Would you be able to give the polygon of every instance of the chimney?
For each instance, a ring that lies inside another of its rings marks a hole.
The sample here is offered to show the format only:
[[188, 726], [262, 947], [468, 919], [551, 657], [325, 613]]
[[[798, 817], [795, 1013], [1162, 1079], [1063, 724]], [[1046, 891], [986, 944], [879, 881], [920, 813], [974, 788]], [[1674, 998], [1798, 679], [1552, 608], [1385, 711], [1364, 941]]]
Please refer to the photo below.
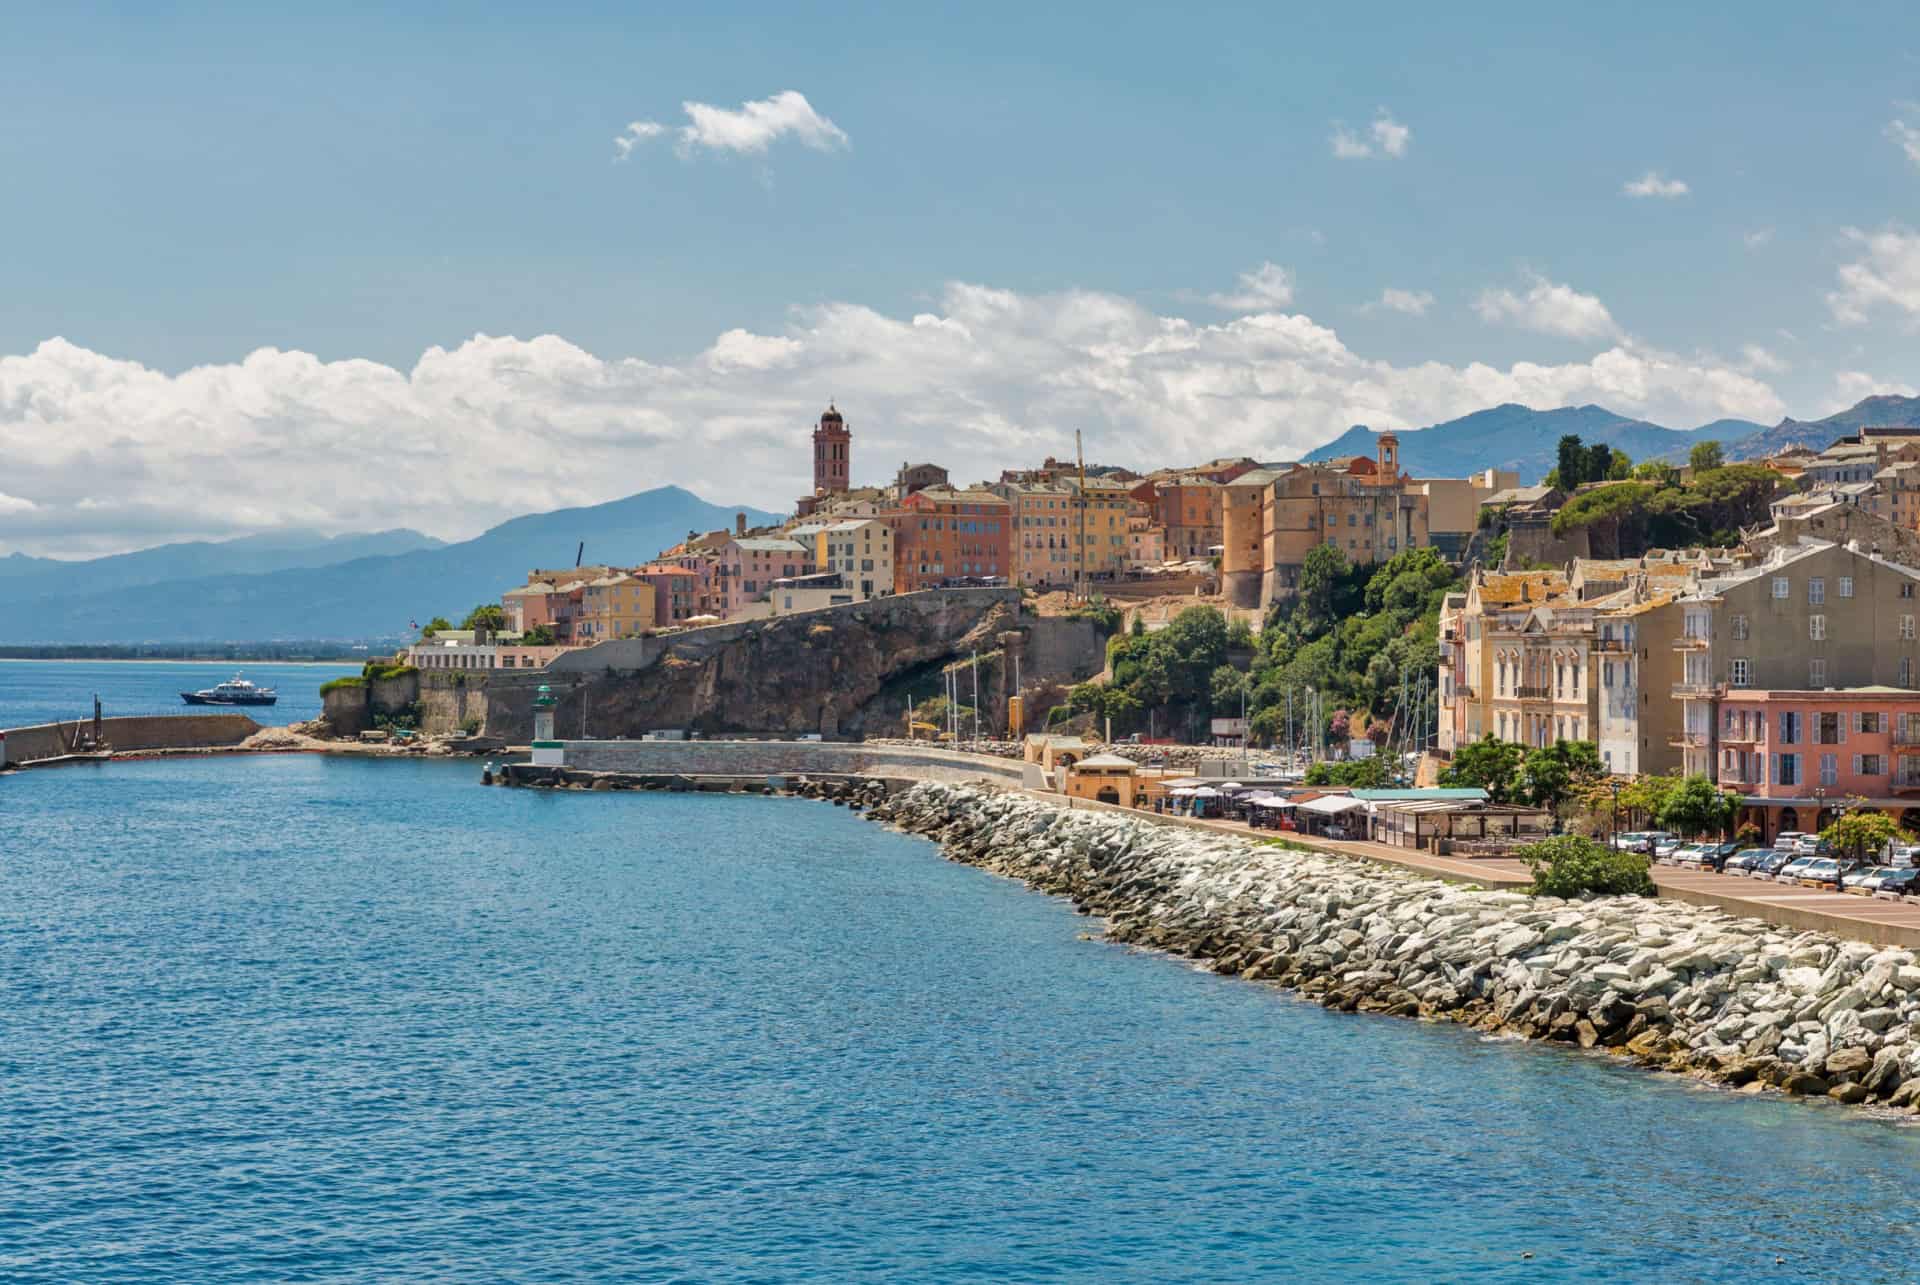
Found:
[[747, 530], [747, 522], [745, 512], [736, 512], [735, 526], [736, 536], [744, 536]]

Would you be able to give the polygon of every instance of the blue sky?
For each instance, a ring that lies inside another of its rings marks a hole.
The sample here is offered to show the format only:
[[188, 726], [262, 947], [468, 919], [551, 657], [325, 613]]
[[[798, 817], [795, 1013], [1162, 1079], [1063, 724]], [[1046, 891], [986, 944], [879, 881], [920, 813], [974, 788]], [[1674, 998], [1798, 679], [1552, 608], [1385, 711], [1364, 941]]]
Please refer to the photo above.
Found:
[[[199, 503], [177, 514], [163, 487], [208, 466], [206, 451], [271, 450], [306, 469], [397, 422], [438, 452], [493, 442], [498, 474], [463, 465], [464, 494], [297, 508], [302, 522], [359, 527], [386, 514], [449, 534], [507, 513], [678, 480], [723, 500], [789, 500], [802, 480], [770, 444], [838, 396], [880, 461], [946, 451], [959, 471], [1068, 440], [1077, 426], [1129, 463], [1160, 446], [1154, 427], [1184, 421], [1174, 446], [1291, 454], [1358, 422], [1413, 427], [1497, 400], [1593, 400], [1682, 427], [1724, 415], [1817, 417], [1874, 389], [1911, 390], [1920, 292], [1920, 25], [1901, 4], [1592, 8], [1550, 15], [1540, 6], [1203, 6], [1128, 12], [1112, 6], [704, 6], [670, 15], [633, 6], [318, 8], [77, 4], [10, 13], [0, 64], [6, 289], [0, 291], [0, 548], [100, 548], [177, 530], [218, 534]], [[676, 141], [690, 102], [733, 111], [791, 90], [845, 142], [783, 134], [757, 153]], [[119, 437], [134, 458], [104, 476], [98, 458], [44, 449], [78, 430]], [[1166, 323], [1205, 330], [1191, 366], [1153, 360]], [[291, 498], [246, 494], [234, 531], [282, 520]], [[473, 351], [474, 335], [565, 341], [537, 352]], [[580, 457], [579, 472], [509, 447], [532, 436]], [[664, 127], [621, 160], [614, 141], [635, 120]], [[1251, 315], [1292, 319], [1253, 336], [1210, 331]], [[419, 364], [436, 346], [457, 359], [429, 391]], [[499, 372], [532, 364], [541, 386], [502, 392]], [[917, 340], [963, 333], [972, 351], [919, 352]], [[446, 428], [448, 404], [505, 408]], [[1371, 154], [1336, 155], [1342, 131]]]

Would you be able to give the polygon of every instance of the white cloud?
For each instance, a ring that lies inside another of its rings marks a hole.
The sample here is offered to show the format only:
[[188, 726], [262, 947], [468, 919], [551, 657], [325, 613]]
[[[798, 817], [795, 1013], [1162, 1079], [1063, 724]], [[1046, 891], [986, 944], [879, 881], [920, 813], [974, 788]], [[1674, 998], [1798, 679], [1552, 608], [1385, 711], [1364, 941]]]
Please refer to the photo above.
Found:
[[1864, 324], [1871, 313], [1884, 307], [1912, 321], [1920, 321], [1920, 235], [1895, 224], [1870, 234], [1855, 228], [1844, 229], [1847, 240], [1860, 249], [1860, 257], [1838, 267], [1839, 288], [1826, 294], [1827, 304], [1838, 322], [1850, 325]]
[[1240, 274], [1237, 279], [1239, 288], [1236, 292], [1210, 294], [1206, 300], [1216, 308], [1240, 312], [1261, 312], [1287, 308], [1292, 303], [1294, 291], [1293, 275], [1288, 269], [1264, 260], [1257, 268]]
[[1788, 364], [1768, 349], [1760, 345], [1751, 343], [1743, 346], [1740, 367], [1750, 373], [1763, 374], [1782, 373], [1788, 369]]
[[1364, 311], [1386, 310], [1414, 316], [1424, 316], [1434, 301], [1434, 296], [1431, 292], [1387, 287], [1378, 300], [1363, 306]]
[[1676, 179], [1670, 179], [1656, 171], [1649, 170], [1639, 178], [1626, 182], [1622, 189], [1624, 194], [1634, 198], [1649, 198], [1672, 199], [1687, 195], [1690, 189], [1686, 182]]
[[[829, 151], [850, 147], [849, 137], [831, 120], [817, 112], [802, 93], [788, 89], [763, 100], [745, 101], [737, 111], [689, 100], [681, 103], [690, 123], [673, 130], [676, 150], [684, 159], [700, 149], [746, 155], [763, 155], [773, 143], [789, 136], [812, 150]], [[630, 123], [615, 141], [617, 159], [626, 159], [638, 145], [666, 135], [670, 128], [660, 122], [643, 120]]]
[[1382, 107], [1364, 137], [1337, 122], [1329, 140], [1332, 153], [1338, 159], [1366, 159], [1378, 154], [1397, 159], [1405, 155], [1410, 144], [1411, 129], [1395, 119]]
[[0, 515], [24, 513], [34, 510], [37, 506], [30, 500], [0, 492]]
[[1900, 147], [1910, 162], [1920, 167], [1920, 129], [1910, 125], [1903, 119], [1895, 119], [1888, 124], [1886, 131], [1887, 137]]
[[1742, 240], [1744, 246], [1750, 251], [1756, 251], [1765, 247], [1771, 243], [1775, 234], [1775, 229], [1771, 227], [1766, 227], [1751, 231], [1743, 235]]
[[810, 482], [809, 428], [831, 396], [853, 426], [856, 480], [881, 480], [904, 458], [934, 458], [968, 481], [1069, 449], [1079, 428], [1092, 458], [1142, 467], [1243, 453], [1281, 459], [1305, 452], [1357, 422], [1404, 430], [1505, 402], [1547, 407], [1593, 402], [1672, 424], [1739, 416], [1772, 423], [1785, 407], [1764, 380], [1708, 357], [1666, 354], [1623, 339], [1564, 364], [1395, 363], [1362, 355], [1312, 318], [1271, 312], [1208, 323], [1153, 312], [1122, 296], [1085, 291], [1034, 296], [972, 284], [950, 284], [930, 311], [903, 317], [840, 301], [797, 309], [777, 334], [726, 331], [705, 351], [677, 364], [596, 355], [560, 338], [475, 337], [449, 350], [429, 348], [410, 369], [271, 349], [170, 375], [52, 338], [28, 354], [0, 357], [0, 477], [37, 507], [0, 512], [0, 548], [71, 554], [291, 527], [340, 532], [408, 525], [454, 539], [516, 514], [607, 500], [672, 481], [717, 501], [784, 509]]
[[1521, 294], [1509, 289], [1486, 289], [1477, 298], [1473, 307], [1482, 320], [1492, 323], [1511, 323], [1532, 331], [1574, 339], [1595, 339], [1617, 337], [1622, 333], [1608, 310], [1597, 297], [1580, 293], [1567, 285], [1554, 283], [1536, 275], [1532, 277], [1527, 292]]
[[1920, 395], [1913, 386], [1900, 382], [1881, 379], [1865, 371], [1839, 371], [1834, 378], [1835, 395], [1838, 400], [1835, 411], [1846, 409], [1871, 396], [1890, 395], [1908, 397]]

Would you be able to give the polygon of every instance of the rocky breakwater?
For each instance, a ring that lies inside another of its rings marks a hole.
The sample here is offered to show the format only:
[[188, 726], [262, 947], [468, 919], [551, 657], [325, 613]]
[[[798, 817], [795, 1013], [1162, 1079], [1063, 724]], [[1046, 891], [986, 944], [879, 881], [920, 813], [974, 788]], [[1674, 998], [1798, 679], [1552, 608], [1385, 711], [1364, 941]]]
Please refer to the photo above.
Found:
[[921, 783], [872, 806], [870, 816], [940, 842], [949, 858], [1022, 880], [1105, 919], [1109, 938], [1207, 961], [1215, 971], [1291, 987], [1330, 1008], [1457, 1021], [1483, 1029], [1607, 1050], [1653, 1068], [1685, 1073], [1749, 1092], [1779, 1091], [1913, 1110], [1920, 1095], [1920, 968], [1912, 951], [1876, 947], [1815, 932], [1794, 933], [1711, 909], [1637, 896], [1576, 901], [1480, 890], [1350, 858], [1201, 833], [1102, 810], [1070, 809], [1017, 792]]

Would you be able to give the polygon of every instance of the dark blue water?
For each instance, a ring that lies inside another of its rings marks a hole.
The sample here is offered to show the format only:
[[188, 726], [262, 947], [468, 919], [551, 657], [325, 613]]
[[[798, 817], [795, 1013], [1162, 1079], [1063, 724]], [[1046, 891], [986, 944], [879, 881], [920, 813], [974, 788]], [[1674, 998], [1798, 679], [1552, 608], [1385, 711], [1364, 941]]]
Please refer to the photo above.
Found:
[[318, 686], [332, 678], [360, 672], [360, 665], [257, 664], [216, 662], [0, 661], [0, 729], [91, 717], [93, 695], [99, 693], [107, 717], [191, 712], [180, 698], [181, 691], [206, 689], [239, 673], [255, 683], [276, 688], [278, 700], [274, 707], [248, 707], [243, 711], [262, 724], [284, 724], [316, 718], [322, 709]]
[[744, 798], [483, 790], [473, 764], [282, 757], [86, 766], [0, 776], [0, 1279], [94, 1281], [381, 1280], [1018, 1281], [1911, 1279], [1920, 1131], [1827, 1109], [1711, 1092], [1593, 1058], [1392, 1019], [1329, 1014], [1276, 992], [1079, 936], [1093, 926], [1065, 907], [819, 803]]

